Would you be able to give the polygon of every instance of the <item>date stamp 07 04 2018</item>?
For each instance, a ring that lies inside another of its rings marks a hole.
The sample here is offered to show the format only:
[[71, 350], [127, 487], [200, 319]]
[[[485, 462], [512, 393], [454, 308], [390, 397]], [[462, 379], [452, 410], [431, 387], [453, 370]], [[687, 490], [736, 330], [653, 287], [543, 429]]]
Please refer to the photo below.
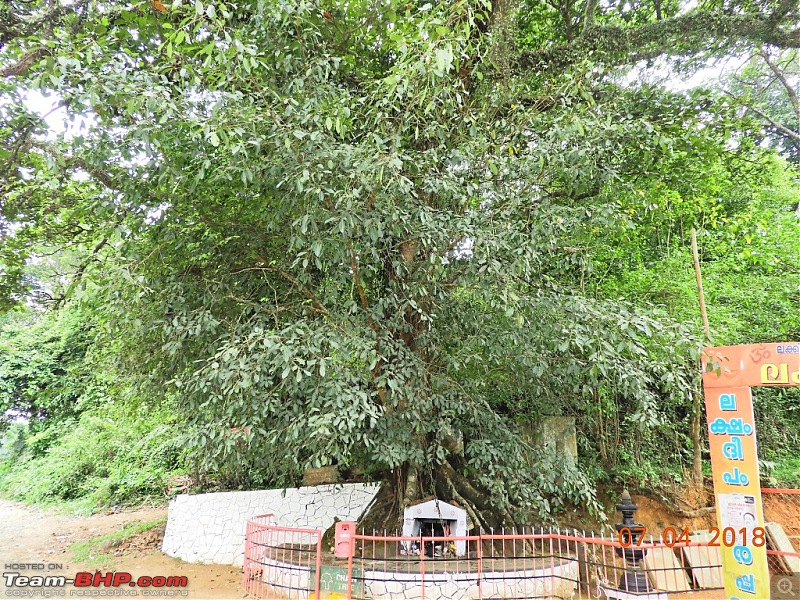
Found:
[[[766, 543], [766, 535], [763, 527], [748, 528], [744, 527], [737, 530], [731, 527], [727, 527], [721, 530], [716, 527], [710, 527], [711, 540], [703, 541], [703, 545], [714, 546], [725, 546], [730, 547], [738, 545], [747, 546], [749, 541], [753, 547], [763, 547]], [[647, 527], [622, 527], [618, 533], [618, 540], [622, 547], [638, 546], [642, 545], [647, 531]], [[688, 529], [678, 529], [671, 527], [666, 527], [663, 532], [661, 538], [661, 543], [668, 547], [672, 547], [678, 544], [688, 544], [692, 542], [690, 533]]]

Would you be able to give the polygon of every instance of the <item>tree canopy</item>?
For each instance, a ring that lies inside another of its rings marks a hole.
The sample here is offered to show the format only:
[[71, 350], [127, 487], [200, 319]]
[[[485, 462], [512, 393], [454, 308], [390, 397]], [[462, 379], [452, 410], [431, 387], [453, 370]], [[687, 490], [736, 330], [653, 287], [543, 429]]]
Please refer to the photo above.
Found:
[[[753, 47], [796, 48], [800, 43], [796, 1], [785, 2], [560, 2], [237, 1], [55, 2], [12, 0], [0, 9], [0, 82], [3, 300], [7, 307], [26, 299], [53, 306], [90, 298], [98, 319], [97, 331], [117, 369], [145, 395], [173, 395], [191, 428], [191, 446], [203, 470], [258, 468], [279, 484], [302, 467], [332, 464], [369, 470], [386, 481], [391, 511], [429, 492], [464, 503], [475, 525], [495, 526], [545, 518], [564, 501], [593, 501], [585, 472], [561, 473], [554, 459], [520, 437], [520, 427], [548, 414], [573, 414], [608, 465], [631, 460], [647, 446], [684, 458], [680, 428], [690, 417], [701, 338], [691, 322], [677, 320], [661, 309], [621, 298], [606, 279], [643, 260], [652, 266], [694, 227], [720, 231], [750, 206], [748, 195], [775, 181], [776, 164], [750, 134], [759, 127], [723, 95], [702, 89], [684, 92], [627, 80], [632, 67], [660, 57], [691, 61]], [[55, 95], [71, 128], [55, 137], [25, 103], [30, 90]], [[30, 276], [30, 262], [55, 249], [70, 252], [72, 272], [48, 279]]]

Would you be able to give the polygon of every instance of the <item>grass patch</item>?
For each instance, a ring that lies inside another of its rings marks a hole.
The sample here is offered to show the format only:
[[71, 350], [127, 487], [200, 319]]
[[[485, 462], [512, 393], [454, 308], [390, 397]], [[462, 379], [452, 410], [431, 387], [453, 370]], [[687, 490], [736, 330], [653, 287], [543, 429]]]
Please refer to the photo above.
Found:
[[138, 534], [164, 525], [168, 519], [164, 517], [153, 521], [125, 525], [122, 530], [85, 541], [74, 544], [70, 547], [74, 561], [97, 567], [109, 567], [114, 557], [114, 551], [124, 541]]
[[775, 478], [778, 487], [795, 488], [800, 487], [800, 457], [795, 457], [777, 461], [771, 471], [770, 475]]

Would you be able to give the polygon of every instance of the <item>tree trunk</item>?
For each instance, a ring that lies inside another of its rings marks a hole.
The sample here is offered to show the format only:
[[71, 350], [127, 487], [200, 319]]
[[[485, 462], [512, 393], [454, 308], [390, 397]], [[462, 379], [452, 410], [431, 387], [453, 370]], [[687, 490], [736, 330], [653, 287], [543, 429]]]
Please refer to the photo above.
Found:
[[[420, 471], [415, 467], [405, 466], [384, 481], [375, 499], [367, 508], [358, 520], [358, 530], [401, 530], [405, 508], [427, 498], [434, 498], [460, 506], [466, 511], [470, 525], [469, 529], [475, 532], [506, 527], [511, 528], [524, 525], [515, 521], [509, 509], [498, 509], [492, 505], [490, 495], [487, 491], [473, 485], [452, 463], [448, 461], [431, 469], [433, 480], [424, 482], [420, 478]], [[451, 458], [451, 462], [456, 462], [455, 458]]]

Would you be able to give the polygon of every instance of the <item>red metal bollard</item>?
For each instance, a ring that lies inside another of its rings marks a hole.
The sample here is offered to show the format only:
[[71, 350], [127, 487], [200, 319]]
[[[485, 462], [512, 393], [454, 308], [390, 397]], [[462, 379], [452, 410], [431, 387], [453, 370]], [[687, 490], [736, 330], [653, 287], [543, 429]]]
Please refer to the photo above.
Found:
[[337, 558], [346, 558], [350, 557], [350, 538], [355, 533], [356, 523], [357, 522], [347, 521], [336, 522], [335, 529], [335, 534], [334, 553]]

